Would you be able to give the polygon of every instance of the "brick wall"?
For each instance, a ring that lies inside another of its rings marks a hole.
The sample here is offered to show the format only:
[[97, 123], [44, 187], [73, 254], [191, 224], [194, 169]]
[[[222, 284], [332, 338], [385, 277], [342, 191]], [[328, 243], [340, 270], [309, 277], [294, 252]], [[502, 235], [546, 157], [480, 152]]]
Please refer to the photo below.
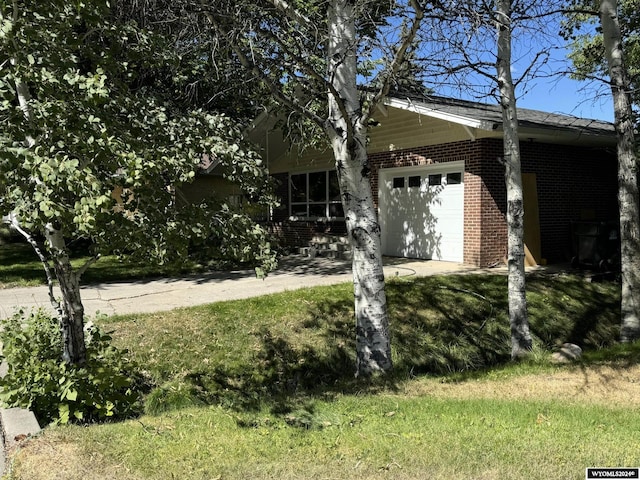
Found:
[[617, 196], [617, 166], [615, 150], [594, 149], [553, 145], [540, 145], [523, 142], [521, 146], [522, 166], [523, 172], [536, 173], [540, 219], [542, 250], [542, 256], [551, 262], [570, 260], [572, 254], [570, 222], [578, 220], [609, 221], [616, 221], [618, 217]]
[[[615, 220], [617, 214], [616, 191], [616, 165], [614, 152], [586, 148], [522, 142], [521, 147], [523, 173], [536, 173], [537, 180], [542, 256], [550, 262], [569, 260], [571, 253], [570, 222], [574, 220], [589, 219], [602, 221]], [[476, 141], [466, 141], [387, 152], [370, 154], [372, 191], [377, 206], [379, 169], [386, 168], [438, 164], [455, 161], [465, 161], [464, 263], [485, 266], [502, 262], [506, 254], [507, 235], [505, 218], [506, 196], [503, 165], [498, 160], [503, 154], [501, 139], [480, 139]], [[282, 207], [274, 212], [270, 227], [288, 246], [305, 246], [315, 233], [345, 234], [345, 222], [288, 222], [288, 201], [287, 174], [278, 174], [280, 185], [278, 192], [283, 200]]]
[[502, 141], [493, 139], [482, 139], [477, 142], [479, 151], [477, 173], [480, 178], [481, 220], [481, 238], [480, 243], [474, 245], [474, 251], [480, 260], [476, 265], [485, 266], [490, 266], [503, 263], [507, 252], [506, 201], [506, 187], [504, 177], [504, 167], [499, 159], [503, 157]]
[[[576, 220], [615, 221], [617, 214], [616, 192], [617, 188], [616, 159], [614, 152], [602, 149], [522, 142], [521, 147], [522, 173], [536, 173], [542, 257], [552, 263], [570, 260], [572, 254], [570, 222]], [[481, 240], [478, 245], [475, 228], [469, 228], [469, 222], [474, 225], [477, 209], [474, 204], [479, 192], [469, 184], [465, 185], [465, 263], [489, 265], [505, 258], [507, 241], [505, 217], [506, 205], [506, 189], [504, 179], [504, 167], [496, 160], [503, 155], [501, 139], [483, 139], [476, 142], [480, 148], [483, 161], [477, 166], [475, 158], [466, 168], [465, 180], [469, 182], [472, 175], [481, 175], [480, 196], [481, 202]]]

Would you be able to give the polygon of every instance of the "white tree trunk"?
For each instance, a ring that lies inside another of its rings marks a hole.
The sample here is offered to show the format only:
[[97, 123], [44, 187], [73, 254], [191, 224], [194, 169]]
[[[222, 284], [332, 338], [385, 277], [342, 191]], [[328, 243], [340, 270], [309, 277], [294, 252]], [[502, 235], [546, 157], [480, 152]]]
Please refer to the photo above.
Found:
[[527, 305], [525, 289], [524, 213], [517, 111], [516, 106], [515, 89], [511, 73], [511, 0], [497, 0], [497, 24], [498, 46], [497, 71], [504, 132], [504, 160], [507, 197], [508, 258], [508, 297], [512, 350], [512, 360], [525, 356], [532, 349], [532, 343], [527, 314]]
[[635, 143], [631, 104], [629, 96], [629, 82], [623, 55], [622, 39], [618, 15], [618, 0], [600, 0], [600, 14], [606, 58], [608, 62], [614, 106], [614, 119], [618, 140], [617, 146], [618, 166], [618, 194], [621, 242], [621, 272], [622, 276], [621, 295], [621, 341], [626, 342], [640, 338], [640, 227], [638, 177], [638, 164], [635, 151]]
[[58, 306], [60, 326], [63, 342], [63, 360], [68, 363], [75, 364], [83, 364], [86, 360], [86, 349], [84, 335], [84, 308], [81, 300], [79, 276], [73, 269], [67, 251], [62, 232], [50, 225], [45, 228], [45, 236], [52, 259], [55, 273], [62, 295], [62, 303]]
[[329, 94], [329, 114], [325, 127], [333, 148], [349, 240], [353, 254], [353, 273], [356, 325], [356, 352], [357, 358], [356, 375], [369, 375], [375, 372], [385, 372], [392, 368], [389, 326], [382, 258], [380, 229], [374, 205], [369, 176], [369, 167], [366, 146], [367, 127], [362, 112], [356, 80], [357, 71], [356, 36], [353, 7], [351, 0], [332, 0], [329, 10], [329, 39], [328, 43], [329, 79], [333, 89]]
[[[58, 311], [59, 323], [63, 339], [63, 360], [68, 363], [79, 364], [86, 362], [86, 348], [84, 338], [84, 310], [80, 296], [79, 275], [73, 271], [65, 246], [64, 238], [61, 231], [48, 224], [44, 233], [53, 259], [54, 271], [62, 293], [63, 299], [62, 304], [53, 297], [52, 283], [47, 260], [36, 244], [31, 235], [23, 230], [21, 232], [32, 245], [42, 262], [48, 277], [49, 291], [51, 303]], [[15, 78], [16, 95], [19, 107], [28, 123], [34, 122], [31, 104], [31, 95], [27, 84], [19, 78]], [[26, 134], [24, 143], [27, 148], [34, 148], [37, 140]], [[18, 7], [17, 2], [13, 1], [13, 17], [15, 22], [18, 16]], [[18, 219], [14, 216], [15, 228], [20, 229]], [[16, 64], [15, 59], [11, 57], [10, 61], [12, 65]], [[39, 183], [38, 179], [34, 178], [34, 183]]]

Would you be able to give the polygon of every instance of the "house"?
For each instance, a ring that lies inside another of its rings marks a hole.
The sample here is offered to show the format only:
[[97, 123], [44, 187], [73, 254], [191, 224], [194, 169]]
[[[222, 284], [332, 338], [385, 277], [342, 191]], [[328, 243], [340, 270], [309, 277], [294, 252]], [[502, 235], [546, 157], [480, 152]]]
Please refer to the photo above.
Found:
[[[505, 217], [506, 195], [503, 164], [502, 120], [499, 106], [432, 96], [422, 98], [394, 96], [387, 99], [375, 115], [378, 126], [371, 128], [368, 149], [372, 169], [371, 180], [382, 231], [383, 255], [440, 260], [483, 266], [503, 263], [506, 254], [507, 232]], [[617, 218], [616, 138], [613, 125], [605, 122], [519, 108], [519, 127], [525, 208], [525, 241], [530, 264], [570, 260], [572, 252], [571, 222], [580, 220], [611, 221]], [[346, 234], [331, 150], [302, 151], [288, 147], [273, 122], [264, 117], [257, 120], [251, 136], [262, 145], [270, 173], [279, 181], [280, 208], [272, 212], [269, 225], [286, 245], [305, 246], [319, 235], [340, 237]]]
[[221, 171], [217, 168], [220, 164], [220, 161], [208, 155], [204, 155], [199, 164], [195, 179], [186, 188], [183, 186], [175, 192], [179, 201], [185, 203], [196, 203], [210, 196], [213, 192], [220, 198], [226, 199], [230, 204], [235, 205], [241, 203], [242, 193], [240, 187], [232, 182], [225, 179]]

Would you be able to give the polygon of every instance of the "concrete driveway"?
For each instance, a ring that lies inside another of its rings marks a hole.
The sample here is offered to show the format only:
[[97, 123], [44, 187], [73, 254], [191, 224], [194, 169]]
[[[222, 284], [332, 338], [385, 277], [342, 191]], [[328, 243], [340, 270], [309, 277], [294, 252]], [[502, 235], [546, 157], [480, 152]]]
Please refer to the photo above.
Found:
[[[313, 286], [334, 284], [351, 281], [351, 262], [315, 257], [290, 256], [281, 259], [278, 269], [264, 279], [257, 279], [252, 269], [227, 272], [214, 272], [200, 275], [87, 285], [82, 287], [82, 299], [86, 314], [92, 316], [99, 312], [106, 315], [155, 312], [227, 300], [239, 299]], [[420, 276], [476, 272], [505, 272], [505, 268], [485, 269], [449, 262], [392, 258], [385, 258], [385, 277], [416, 275]], [[43, 307], [51, 309], [46, 286], [24, 288], [0, 289], [0, 318], [10, 317], [19, 308]]]

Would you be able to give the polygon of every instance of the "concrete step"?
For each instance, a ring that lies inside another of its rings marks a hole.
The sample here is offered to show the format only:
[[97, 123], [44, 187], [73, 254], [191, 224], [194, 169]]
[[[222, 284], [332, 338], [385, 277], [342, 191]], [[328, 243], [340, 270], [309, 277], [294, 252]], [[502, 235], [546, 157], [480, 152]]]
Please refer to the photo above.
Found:
[[299, 248], [299, 253], [304, 256], [313, 257], [317, 256], [326, 258], [339, 259], [349, 259], [351, 258], [349, 241], [346, 236], [323, 234], [317, 234], [312, 237], [309, 243], [309, 246], [306, 246]]
[[313, 236], [310, 242], [311, 244], [318, 243], [331, 243], [347, 245], [349, 244], [348, 238], [346, 236], [323, 234], [318, 234]]
[[338, 248], [317, 248], [310, 246], [306, 247], [301, 247], [297, 250], [299, 254], [307, 257], [316, 257], [316, 256], [325, 258], [338, 259], [350, 260], [352, 257], [350, 249]]
[[315, 247], [318, 251], [323, 250], [340, 251], [346, 251], [350, 249], [350, 246], [345, 244], [339, 243], [316, 243], [312, 242], [311, 245]]

